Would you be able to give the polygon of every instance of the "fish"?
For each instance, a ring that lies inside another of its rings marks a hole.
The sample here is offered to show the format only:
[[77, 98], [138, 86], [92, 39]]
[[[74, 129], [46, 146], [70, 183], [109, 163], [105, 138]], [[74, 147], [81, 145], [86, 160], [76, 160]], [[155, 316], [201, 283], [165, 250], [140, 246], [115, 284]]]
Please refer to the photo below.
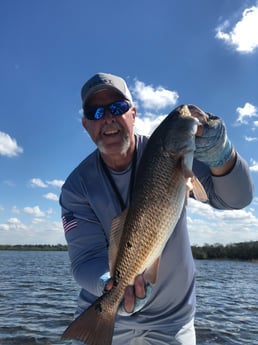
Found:
[[111, 345], [113, 334], [116, 314], [127, 286], [132, 285], [136, 276], [143, 273], [146, 283], [155, 284], [158, 278], [158, 269], [161, 254], [179, 219], [190, 191], [192, 191], [198, 200], [207, 201], [207, 196], [203, 187], [192, 173], [193, 156], [195, 148], [195, 137], [199, 123], [197, 119], [193, 117], [187, 105], [181, 105], [169, 113], [149, 138], [137, 169], [134, 187], [130, 206], [114, 219], [111, 226], [109, 250], [109, 261], [110, 273], [113, 283], [112, 288], [100, 297], [85, 311], [73, 321], [63, 333], [62, 339], [74, 339], [79, 340], [89, 345]]

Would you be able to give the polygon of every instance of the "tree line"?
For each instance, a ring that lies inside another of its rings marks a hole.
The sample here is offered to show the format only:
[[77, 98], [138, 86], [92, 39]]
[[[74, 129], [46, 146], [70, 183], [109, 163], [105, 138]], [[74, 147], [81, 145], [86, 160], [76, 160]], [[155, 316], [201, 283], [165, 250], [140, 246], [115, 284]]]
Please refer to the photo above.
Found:
[[206, 244], [203, 246], [195, 246], [197, 245], [192, 246], [193, 257], [196, 259], [236, 259], [241, 260], [258, 261], [258, 241], [251, 241], [249, 242], [243, 242], [231, 244], [224, 245], [220, 244], [214, 244], [212, 245]]
[[[223, 245], [218, 243], [216, 244], [205, 244], [202, 246], [193, 245], [192, 248], [191, 246], [194, 259], [232, 259], [241, 260], [258, 261], [258, 241], [251, 241], [249, 242], [243, 242], [231, 244]], [[0, 250], [12, 250], [35, 251], [67, 251], [67, 245], [60, 244], [54, 245], [48, 245], [41, 244], [37, 245], [0, 245]]]
[[67, 245], [58, 244], [56, 245], [37, 244], [33, 245], [30, 245], [24, 244], [26, 245], [0, 245], [0, 250], [11, 250], [30, 251], [66, 251], [67, 249]]

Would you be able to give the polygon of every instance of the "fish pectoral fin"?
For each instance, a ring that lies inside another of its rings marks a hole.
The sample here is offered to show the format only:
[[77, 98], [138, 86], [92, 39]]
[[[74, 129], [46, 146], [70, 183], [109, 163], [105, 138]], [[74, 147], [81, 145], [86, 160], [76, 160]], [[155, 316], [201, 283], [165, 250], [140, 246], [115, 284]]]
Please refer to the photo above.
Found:
[[151, 266], [146, 269], [143, 274], [144, 280], [148, 283], [155, 284], [157, 280], [158, 272], [160, 261], [160, 257], [158, 257]]
[[191, 151], [187, 152], [189, 153], [184, 154], [183, 158], [181, 162], [183, 175], [186, 181], [186, 195], [185, 204], [187, 204], [187, 200], [189, 196], [190, 192], [192, 192], [196, 200], [198, 200], [202, 202], [206, 202], [208, 201], [208, 197], [204, 188], [201, 183], [198, 179], [193, 173], [191, 169], [193, 160], [193, 155]]
[[111, 226], [110, 234], [109, 247], [109, 254], [108, 252], [109, 259], [109, 263], [110, 273], [112, 277], [114, 274], [114, 268], [117, 256], [119, 246], [126, 218], [129, 209], [125, 209], [121, 214], [113, 219]]
[[204, 188], [199, 180], [194, 175], [191, 179], [192, 189], [193, 194], [196, 200], [198, 200], [202, 202], [206, 202], [208, 201], [208, 197]]

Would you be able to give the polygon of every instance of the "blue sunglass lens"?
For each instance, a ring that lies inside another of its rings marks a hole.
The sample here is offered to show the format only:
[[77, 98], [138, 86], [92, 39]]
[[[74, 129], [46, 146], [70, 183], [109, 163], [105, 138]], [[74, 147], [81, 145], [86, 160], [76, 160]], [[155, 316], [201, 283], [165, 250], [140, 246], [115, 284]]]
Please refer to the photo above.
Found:
[[118, 116], [123, 114], [129, 110], [130, 108], [130, 103], [127, 101], [118, 101], [106, 106], [92, 107], [88, 107], [84, 109], [84, 113], [85, 117], [91, 120], [98, 120], [102, 118], [105, 114], [105, 110], [108, 108], [112, 115]]
[[118, 101], [116, 102], [115, 102], [109, 106], [110, 112], [114, 115], [121, 115], [128, 111], [129, 110], [129, 106], [128, 102], [124, 101]]
[[97, 120], [101, 119], [104, 115], [105, 111], [104, 107], [88, 107], [84, 109], [84, 113], [85, 117], [91, 120]]
[[94, 117], [95, 120], [99, 120], [100, 119], [104, 116], [105, 110], [103, 107], [98, 107], [95, 112]]

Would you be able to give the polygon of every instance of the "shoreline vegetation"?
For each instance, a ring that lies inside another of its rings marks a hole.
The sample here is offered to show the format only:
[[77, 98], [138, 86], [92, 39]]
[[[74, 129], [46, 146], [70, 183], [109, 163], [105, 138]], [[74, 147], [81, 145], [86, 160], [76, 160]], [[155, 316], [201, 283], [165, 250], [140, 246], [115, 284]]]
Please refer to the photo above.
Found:
[[[201, 260], [209, 259], [238, 260], [258, 262], [258, 241], [252, 241], [248, 242], [243, 242], [224, 245], [218, 243], [216, 244], [205, 244], [202, 246], [193, 245], [191, 246], [194, 259], [203, 259]], [[55, 245], [40, 244], [36, 245], [0, 245], [0, 250], [33, 251], [67, 251], [67, 245], [59, 244]]]
[[249, 242], [245, 242], [235, 243], [224, 245], [218, 243], [212, 245], [206, 244], [202, 246], [197, 246], [195, 245], [191, 247], [192, 249], [193, 257], [196, 259], [217, 259], [236, 260], [240, 260], [258, 262], [258, 241], [251, 241]]

